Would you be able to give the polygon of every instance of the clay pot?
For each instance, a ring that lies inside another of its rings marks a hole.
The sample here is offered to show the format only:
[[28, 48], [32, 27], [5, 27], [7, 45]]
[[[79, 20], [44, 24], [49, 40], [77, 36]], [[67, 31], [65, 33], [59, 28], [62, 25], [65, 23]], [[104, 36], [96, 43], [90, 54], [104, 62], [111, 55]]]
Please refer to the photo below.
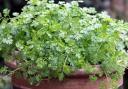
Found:
[[[101, 89], [99, 88], [103, 89], [101, 88], [106, 89], [112, 89], [111, 80], [110, 78], [106, 78], [105, 76], [101, 77], [97, 77], [99, 78], [95, 81], [90, 80], [89, 76], [92, 75], [98, 74], [100, 72], [101, 74], [101, 71], [100, 66], [94, 66], [96, 67], [96, 71], [95, 71], [91, 74], [84, 73], [86, 72], [82, 69], [77, 70], [73, 73], [71, 74], [73, 75], [68, 76], [63, 80], [65, 81], [60, 81], [57, 79], [45, 79], [41, 81], [39, 85], [35, 86], [36, 85], [30, 85], [22, 76], [18, 78], [17, 79], [15, 75], [12, 76], [12, 82], [13, 86], [19, 89]], [[10, 66], [14, 68], [16, 67], [14, 64], [14, 66], [11, 64], [7, 64], [10, 65], [12, 65]], [[118, 82], [117, 82], [120, 86], [122, 84]]]
[[58, 80], [57, 79], [43, 80], [41, 82], [38, 86], [32, 86], [22, 77], [18, 79], [14, 78], [16, 77], [14, 75], [12, 79], [13, 86], [14, 86], [21, 89], [100, 89], [100, 87], [104, 86], [105, 88], [106, 89], [110, 89], [111, 87], [110, 88], [111, 82], [110, 84], [110, 79], [107, 80], [105, 77], [99, 78], [99, 79], [95, 81], [91, 81], [88, 76], [80, 77], [79, 75], [77, 78], [73, 77], [69, 77], [65, 78], [66, 79], [62, 82], [61, 82]]

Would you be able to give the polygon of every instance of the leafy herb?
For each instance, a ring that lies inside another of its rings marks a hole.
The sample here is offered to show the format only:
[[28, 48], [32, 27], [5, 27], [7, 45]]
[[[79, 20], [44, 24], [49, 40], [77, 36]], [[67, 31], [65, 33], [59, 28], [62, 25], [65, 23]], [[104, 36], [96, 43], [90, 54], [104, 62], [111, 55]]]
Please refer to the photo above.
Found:
[[[112, 75], [113, 70], [119, 75], [123, 74], [123, 70], [127, 67], [128, 59], [127, 54], [124, 48], [125, 47], [124, 42], [128, 43], [127, 42], [127, 34], [126, 36], [128, 25], [122, 21], [118, 21], [109, 17], [105, 12], [98, 13], [92, 8], [79, 8], [77, 3], [73, 2], [70, 4], [63, 4], [57, 5], [59, 4], [48, 3], [42, 0], [30, 0], [28, 5], [23, 8], [23, 12], [18, 16], [13, 18], [8, 22], [3, 21], [0, 26], [0, 49], [4, 58], [9, 59], [17, 59], [20, 69], [22, 72], [24, 77], [32, 84], [38, 83], [44, 78], [57, 78], [61, 81], [65, 75], [68, 75], [74, 71], [81, 68], [86, 70], [86, 72], [91, 72], [95, 71], [94, 65], [101, 65], [102, 71], [108, 76]], [[18, 51], [18, 54], [15, 52]]]

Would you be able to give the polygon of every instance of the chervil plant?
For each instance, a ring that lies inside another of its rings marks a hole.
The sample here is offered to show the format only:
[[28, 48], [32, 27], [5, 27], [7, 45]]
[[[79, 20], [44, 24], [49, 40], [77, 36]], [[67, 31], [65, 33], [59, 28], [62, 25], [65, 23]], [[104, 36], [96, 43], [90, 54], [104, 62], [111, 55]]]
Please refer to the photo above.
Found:
[[[48, 3], [43, 0], [31, 0], [27, 3], [30, 5], [25, 6], [22, 13], [14, 18], [10, 19], [10, 22], [5, 22], [1, 23], [0, 28], [0, 47], [2, 52], [2, 56], [6, 59], [17, 59], [18, 65], [21, 73], [24, 77], [26, 79], [32, 84], [39, 83], [42, 79], [47, 78], [57, 78], [61, 81], [65, 75], [70, 75], [74, 71], [78, 69], [83, 69], [89, 73], [95, 71], [94, 65], [100, 65], [103, 73], [107, 76], [112, 76], [116, 74], [119, 75], [123, 74], [123, 71], [127, 64], [127, 60], [128, 56], [124, 48], [125, 47], [124, 43], [127, 37], [125, 33], [127, 32], [127, 24], [122, 21], [118, 21], [110, 18], [105, 12], [98, 13], [92, 8], [79, 8], [77, 3], [73, 2], [70, 4], [64, 4], [56, 5], [58, 4]], [[14, 15], [18, 15], [15, 12]]]

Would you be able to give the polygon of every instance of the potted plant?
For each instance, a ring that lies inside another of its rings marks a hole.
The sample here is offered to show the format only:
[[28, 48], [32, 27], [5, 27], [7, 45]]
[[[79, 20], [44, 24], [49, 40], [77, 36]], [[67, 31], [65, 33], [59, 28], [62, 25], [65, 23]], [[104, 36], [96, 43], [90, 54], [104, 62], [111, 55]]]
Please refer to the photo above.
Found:
[[[122, 21], [118, 21], [109, 17], [105, 12], [98, 13], [92, 8], [79, 8], [77, 3], [73, 2], [70, 4], [60, 4], [60, 5], [49, 2], [42, 0], [29, 0], [28, 5], [23, 8], [23, 12], [19, 15], [16, 13], [13, 14], [17, 17], [11, 18], [9, 22], [2, 22], [0, 26], [1, 31], [0, 32], [3, 35], [0, 35], [0, 46], [2, 54], [1, 54], [4, 59], [9, 60], [16, 60], [17, 68], [11, 72], [12, 76], [12, 82], [14, 86], [19, 87], [23, 89], [44, 89], [42, 88], [51, 89], [99, 89], [99, 88], [103, 89], [107, 89], [113, 86], [112, 81], [120, 79], [127, 64], [127, 54], [124, 48], [125, 47], [124, 43], [126, 36], [125, 32], [127, 32], [127, 24]], [[90, 81], [94, 79], [96, 81]]]

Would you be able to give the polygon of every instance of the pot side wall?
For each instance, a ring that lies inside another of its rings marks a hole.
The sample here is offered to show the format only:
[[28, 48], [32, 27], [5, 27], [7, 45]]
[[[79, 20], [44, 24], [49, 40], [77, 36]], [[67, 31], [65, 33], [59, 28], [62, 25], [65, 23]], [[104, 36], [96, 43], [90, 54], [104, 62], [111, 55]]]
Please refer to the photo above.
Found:
[[42, 82], [37, 86], [33, 86], [29, 85], [29, 84], [25, 79], [21, 78], [17, 79], [14, 77], [13, 76], [12, 81], [13, 85], [19, 88], [24, 89], [102, 89], [101, 87], [102, 85], [103, 89], [112, 89], [110, 88], [111, 86], [111, 79], [106, 79], [105, 77], [99, 78], [97, 79], [99, 80], [94, 81], [90, 81], [89, 77], [87, 76], [83, 77], [79, 77], [73, 78], [74, 77], [67, 78], [62, 82], [58, 81], [60, 80], [54, 79], [40, 81]]

